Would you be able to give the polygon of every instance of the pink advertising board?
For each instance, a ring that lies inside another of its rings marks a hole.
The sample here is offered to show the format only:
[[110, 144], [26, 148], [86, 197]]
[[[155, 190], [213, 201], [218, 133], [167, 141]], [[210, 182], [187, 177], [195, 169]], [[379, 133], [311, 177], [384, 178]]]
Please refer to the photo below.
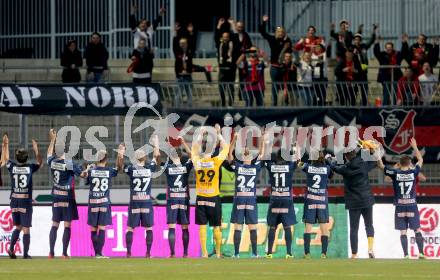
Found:
[[[106, 227], [106, 240], [103, 252], [104, 256], [115, 257], [124, 257], [126, 253], [125, 235], [128, 215], [127, 212], [128, 206], [112, 206], [112, 218], [113, 224]], [[78, 206], [79, 220], [72, 223], [72, 234], [70, 248], [70, 252], [71, 256], [94, 256], [93, 246], [91, 242], [89, 226], [87, 224], [87, 206]], [[168, 236], [168, 227], [166, 223], [166, 207], [158, 206], [154, 206], [154, 234], [153, 245], [151, 255], [154, 257], [168, 257], [170, 254], [167, 236]], [[190, 218], [191, 218], [190, 233], [189, 257], [200, 257], [200, 247], [198, 235], [198, 227], [195, 223], [195, 214], [194, 207], [191, 207]], [[132, 251], [132, 256], [137, 257], [141, 257], [145, 256], [146, 250], [145, 233], [144, 229], [139, 227], [134, 232]], [[176, 235], [176, 256], [179, 257], [183, 255], [182, 234], [180, 226], [177, 226]]]

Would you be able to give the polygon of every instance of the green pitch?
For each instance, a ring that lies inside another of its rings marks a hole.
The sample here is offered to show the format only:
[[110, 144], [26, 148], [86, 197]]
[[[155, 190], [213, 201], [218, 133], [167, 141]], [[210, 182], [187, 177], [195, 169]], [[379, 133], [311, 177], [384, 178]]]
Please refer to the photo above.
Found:
[[77, 280], [86, 279], [124, 280], [135, 279], [183, 279], [187, 280], [198, 279], [209, 280], [256, 279], [272, 280], [305, 279], [309, 280], [314, 279], [388, 279], [440, 279], [440, 265], [439, 261], [419, 260], [324, 260], [244, 259], [147, 259], [76, 259], [66, 260], [58, 259], [50, 260], [44, 259], [22, 260], [0, 259], [0, 279], [42, 279], [46, 280], [53, 279], [73, 279]]

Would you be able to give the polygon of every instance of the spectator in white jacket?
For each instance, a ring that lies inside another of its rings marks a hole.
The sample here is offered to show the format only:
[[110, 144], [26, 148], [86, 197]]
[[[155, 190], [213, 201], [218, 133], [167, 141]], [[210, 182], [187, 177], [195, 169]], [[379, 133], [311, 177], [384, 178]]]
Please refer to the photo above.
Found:
[[434, 95], [438, 90], [438, 80], [436, 76], [432, 73], [432, 69], [429, 63], [425, 62], [422, 69], [424, 73], [418, 77], [419, 83], [420, 83], [421, 93], [421, 97], [423, 105], [430, 105]]
[[310, 52], [304, 52], [301, 57], [297, 70], [298, 76], [297, 74], [298, 89], [297, 93], [301, 101], [300, 105], [305, 106], [310, 106], [313, 104], [314, 92], [313, 86], [312, 81], [313, 83], [313, 75], [312, 56]]
[[161, 8], [158, 16], [152, 23], [144, 18], [138, 21], [135, 15], [138, 9], [136, 5], [131, 6], [131, 11], [129, 19], [129, 25], [133, 35], [133, 44], [134, 48], [138, 47], [140, 39], [146, 39], [146, 46], [149, 48], [153, 48], [153, 35], [159, 24], [161, 23], [163, 15], [165, 14], [165, 9]]

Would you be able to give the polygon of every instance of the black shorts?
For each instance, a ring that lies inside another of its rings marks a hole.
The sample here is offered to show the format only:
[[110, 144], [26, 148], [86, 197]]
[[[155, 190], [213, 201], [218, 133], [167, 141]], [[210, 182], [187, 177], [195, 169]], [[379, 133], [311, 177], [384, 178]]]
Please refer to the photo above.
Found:
[[89, 205], [88, 208], [88, 220], [87, 224], [90, 226], [94, 227], [112, 225], [112, 221], [111, 206], [109, 205]]
[[153, 205], [151, 201], [149, 202], [131, 202], [128, 209], [128, 213], [127, 226], [133, 228], [135, 228], [139, 226], [144, 227], [152, 227], [154, 224], [154, 214]]
[[32, 214], [33, 212], [32, 201], [25, 199], [16, 199], [12, 198], [10, 203], [10, 207], [12, 211], [12, 216], [13, 222], [15, 226], [30, 227], [32, 227]]
[[167, 224], [171, 224], [188, 225], [190, 221], [190, 201], [187, 199], [168, 199], [167, 202]]
[[206, 225], [209, 223], [210, 226], [221, 226], [222, 215], [221, 198], [218, 196], [211, 197], [207, 197], [197, 196], [196, 201], [196, 224], [201, 225]]
[[55, 222], [60, 223], [58, 222], [64, 221], [69, 222], [73, 220], [78, 220], [78, 214], [77, 205], [75, 199], [68, 200], [64, 200], [54, 199], [53, 203], [52, 204], [52, 221]]

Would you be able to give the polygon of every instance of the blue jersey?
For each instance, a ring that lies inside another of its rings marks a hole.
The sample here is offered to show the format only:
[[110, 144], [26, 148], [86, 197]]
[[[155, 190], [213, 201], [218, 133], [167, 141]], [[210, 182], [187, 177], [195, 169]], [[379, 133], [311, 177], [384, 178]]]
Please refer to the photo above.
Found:
[[154, 159], [149, 163], [145, 163], [145, 166], [133, 165], [128, 165], [124, 167], [124, 172], [129, 176], [130, 180], [130, 202], [144, 202], [151, 201], [151, 193], [152, 177], [152, 173], [156, 171], [157, 167], [156, 161]]
[[79, 176], [82, 171], [82, 167], [76, 164], [72, 161], [68, 161], [63, 159], [56, 158], [56, 156], [51, 156], [46, 160], [52, 174], [53, 179], [53, 183], [52, 194], [54, 198], [61, 199], [74, 199], [74, 188], [73, 190], [74, 182], [74, 176]]
[[32, 200], [32, 193], [33, 189], [32, 178], [32, 174], [37, 171], [41, 166], [37, 164], [18, 164], [15, 162], [9, 160], [6, 165], [7, 168], [11, 177], [11, 191], [10, 198], [15, 199]]
[[420, 166], [416, 165], [414, 169], [405, 170], [396, 169], [385, 167], [384, 171], [385, 175], [391, 177], [393, 182], [394, 196], [394, 201], [395, 205], [401, 206], [416, 205], [416, 180], [418, 175], [420, 171]]
[[263, 163], [267, 169], [269, 173], [271, 188], [271, 199], [292, 199], [292, 187], [293, 175], [296, 168], [296, 162], [283, 162], [279, 163], [271, 161], [267, 161]]
[[189, 198], [189, 185], [188, 181], [190, 172], [193, 167], [193, 164], [191, 160], [188, 160], [186, 163], [178, 165], [174, 164], [168, 164], [165, 168], [165, 173], [167, 180], [167, 197], [170, 199]]
[[116, 168], [106, 167], [95, 167], [88, 171], [87, 183], [90, 185], [89, 194], [89, 205], [97, 206], [100, 205], [110, 205], [110, 191], [112, 184], [112, 178], [117, 176], [118, 172]]
[[307, 183], [307, 191], [305, 199], [315, 204], [326, 203], [328, 202], [328, 181], [332, 173], [331, 169], [329, 165], [313, 165], [306, 162], [302, 168], [302, 171], [306, 173]]
[[231, 166], [235, 171], [235, 197], [256, 197], [256, 183], [257, 177], [261, 169], [261, 161], [257, 161], [252, 164], [243, 164], [238, 161], [234, 161], [234, 162]]

